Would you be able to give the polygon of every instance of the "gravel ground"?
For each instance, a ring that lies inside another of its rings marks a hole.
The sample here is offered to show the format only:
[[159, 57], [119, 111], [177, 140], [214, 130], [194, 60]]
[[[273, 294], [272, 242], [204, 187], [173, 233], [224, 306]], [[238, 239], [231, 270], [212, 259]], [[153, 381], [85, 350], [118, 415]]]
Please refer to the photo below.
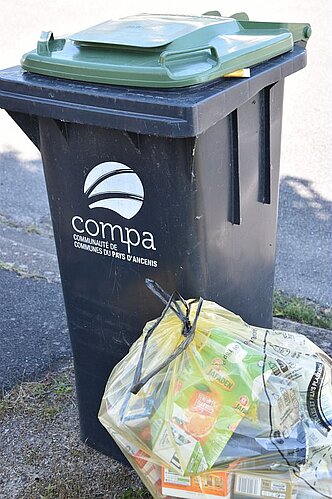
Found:
[[0, 436], [2, 457], [0, 471], [0, 499], [84, 499], [101, 498], [120, 499], [127, 490], [126, 498], [150, 497], [142, 493], [142, 485], [136, 474], [110, 458], [102, 455], [86, 446], [79, 438], [79, 426], [73, 386], [74, 378], [71, 364], [66, 364], [54, 374], [49, 375], [40, 382], [24, 382], [0, 400]]

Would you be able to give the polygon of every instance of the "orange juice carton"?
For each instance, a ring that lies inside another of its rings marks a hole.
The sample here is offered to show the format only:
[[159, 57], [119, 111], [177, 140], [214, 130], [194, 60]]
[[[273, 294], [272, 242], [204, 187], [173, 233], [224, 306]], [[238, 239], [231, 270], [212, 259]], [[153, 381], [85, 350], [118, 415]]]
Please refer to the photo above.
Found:
[[227, 331], [212, 328], [208, 340], [196, 356], [185, 358], [173, 383], [169, 388], [167, 396], [151, 418], [151, 429], [152, 451], [166, 466], [183, 475], [195, 474], [197, 475], [209, 470], [214, 464], [244, 417], [250, 418], [254, 407], [255, 394], [251, 387], [262, 381], [263, 355], [255, 351], [243, 342], [235, 341]]

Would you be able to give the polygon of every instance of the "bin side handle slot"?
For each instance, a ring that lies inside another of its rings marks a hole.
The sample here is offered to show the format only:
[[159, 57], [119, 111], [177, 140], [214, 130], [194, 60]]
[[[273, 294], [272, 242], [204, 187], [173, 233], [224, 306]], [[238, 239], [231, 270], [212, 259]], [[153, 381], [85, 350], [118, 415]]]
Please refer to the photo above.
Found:
[[69, 124], [66, 122], [56, 119], [53, 120], [53, 121], [58, 128], [62, 135], [66, 143], [68, 144], [69, 136]]
[[124, 131], [125, 134], [128, 138], [130, 142], [133, 146], [135, 148], [136, 152], [141, 153], [141, 135], [137, 133], [128, 131]]
[[238, 111], [236, 108], [230, 115], [230, 159], [231, 163], [230, 182], [230, 198], [229, 221], [234, 225], [240, 225], [241, 221], [240, 206], [240, 183], [239, 160], [239, 138], [238, 115]]
[[258, 201], [264, 204], [271, 204], [271, 111], [270, 107], [271, 91], [273, 84], [263, 89], [262, 94], [262, 110], [260, 126], [259, 163], [259, 184]]

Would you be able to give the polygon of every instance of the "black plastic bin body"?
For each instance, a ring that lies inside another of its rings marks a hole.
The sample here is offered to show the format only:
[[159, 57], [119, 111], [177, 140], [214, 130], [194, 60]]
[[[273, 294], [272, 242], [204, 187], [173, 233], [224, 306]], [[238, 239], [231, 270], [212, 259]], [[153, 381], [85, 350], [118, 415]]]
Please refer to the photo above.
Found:
[[[25, 73], [18, 67], [0, 72], [0, 103], [40, 149], [44, 167], [74, 359], [82, 437], [91, 446], [118, 459], [124, 458], [96, 418], [105, 384], [112, 368], [127, 352], [147, 321], [159, 315], [161, 307], [157, 299], [145, 288], [144, 279], [149, 276], [169, 291], [176, 289], [185, 297], [201, 296], [217, 302], [239, 314], [251, 324], [270, 328], [272, 324], [272, 306], [279, 177], [280, 145], [284, 78], [305, 66], [306, 54], [302, 44], [296, 44], [294, 51], [257, 66], [249, 79], [224, 79], [205, 85], [177, 90], [139, 89], [73, 82]], [[104, 162], [117, 162], [131, 168], [144, 186], [144, 199], [137, 214], [130, 219], [106, 208], [89, 208], [91, 189], [84, 192], [84, 184], [89, 171]]]

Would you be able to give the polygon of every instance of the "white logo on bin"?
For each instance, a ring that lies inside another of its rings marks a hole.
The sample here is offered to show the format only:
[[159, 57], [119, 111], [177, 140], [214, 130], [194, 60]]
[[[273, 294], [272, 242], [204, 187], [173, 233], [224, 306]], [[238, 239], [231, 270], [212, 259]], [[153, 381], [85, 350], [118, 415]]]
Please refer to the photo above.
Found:
[[144, 189], [141, 181], [137, 174], [129, 166], [116, 162], [105, 162], [95, 166], [88, 174], [85, 180], [84, 187], [84, 192], [90, 201], [89, 208], [103, 208], [108, 209], [117, 213], [124, 218], [131, 219], [138, 213], [142, 206], [144, 199]]

